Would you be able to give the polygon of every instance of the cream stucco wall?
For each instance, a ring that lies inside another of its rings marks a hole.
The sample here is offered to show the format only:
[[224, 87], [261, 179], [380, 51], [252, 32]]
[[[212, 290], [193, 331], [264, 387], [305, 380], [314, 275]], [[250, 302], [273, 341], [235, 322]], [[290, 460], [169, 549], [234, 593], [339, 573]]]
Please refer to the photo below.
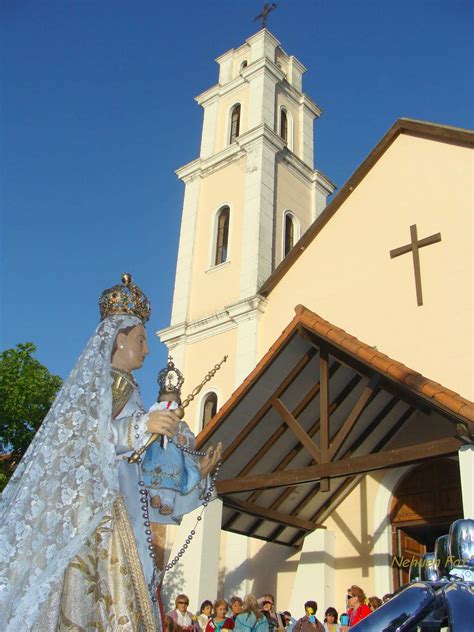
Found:
[[289, 68], [289, 61], [288, 56], [284, 53], [280, 47], [277, 47], [275, 51], [275, 61], [277, 65], [287, 77]]
[[[389, 547], [390, 555], [386, 556], [387, 550], [382, 553], [377, 541], [384, 526], [384, 520], [389, 509], [396, 486], [401, 477], [403, 468], [400, 468], [400, 475], [392, 478], [392, 485], [387, 488], [387, 504], [384, 510], [375, 508], [381, 484], [387, 486], [387, 473], [391, 470], [383, 470], [363, 476], [358, 484], [347, 497], [331, 514], [323, 523], [327, 528], [335, 533], [335, 598], [343, 597], [348, 586], [355, 584], [361, 586], [368, 596], [376, 594], [381, 597], [381, 585], [386, 593], [392, 589], [391, 542]], [[447, 436], [452, 427], [450, 422], [439, 417], [430, 418], [428, 426], [425, 419], [420, 416], [411, 419], [403, 428], [403, 432], [391, 442], [390, 448], [396, 448], [402, 445], [435, 439]], [[338, 601], [336, 607], [342, 608], [345, 603]]]
[[[195, 244], [191, 278], [188, 314], [188, 320], [196, 320], [220, 310], [227, 304], [238, 298], [240, 273], [239, 264], [241, 256], [242, 232], [242, 211], [244, 203], [245, 177], [245, 157], [236, 161], [202, 179], [199, 196], [199, 210], [196, 221]], [[217, 267], [213, 265], [215, 232], [216, 228], [216, 214], [224, 204], [230, 207], [228, 262]]]
[[230, 396], [234, 389], [234, 383], [237, 337], [237, 329], [234, 325], [233, 328], [222, 333], [218, 336], [208, 337], [186, 345], [186, 352], [181, 363], [182, 371], [185, 376], [185, 383], [183, 387], [184, 396], [188, 395], [202, 380], [207, 373], [227, 354], [229, 357], [212, 380], [207, 383], [203, 389], [189, 405], [186, 409], [185, 420], [196, 435], [201, 429], [201, 412], [203, 399], [211, 391], [217, 392], [218, 400], [218, 408], [220, 408]]
[[248, 65], [250, 62], [251, 54], [251, 50], [250, 46], [246, 43], [234, 51], [233, 55], [232, 72], [232, 78], [236, 78], [240, 74], [241, 70], [241, 66], [242, 62], [246, 61]]
[[235, 104], [240, 103], [241, 107], [239, 136], [248, 131], [248, 85], [244, 84], [219, 100], [217, 117], [215, 151], [217, 153], [229, 145], [230, 133], [230, 126], [231, 112]]
[[[474, 394], [472, 378], [472, 267], [473, 259], [472, 236], [472, 153], [465, 147], [401, 134], [352, 193], [269, 295], [267, 308], [259, 324], [259, 356], [263, 355], [294, 315], [293, 307], [300, 302], [331, 322], [399, 361], [471, 399]], [[411, 224], [417, 224], [419, 239], [441, 232], [442, 242], [420, 249], [421, 271], [424, 305], [417, 307], [412, 257], [409, 253], [391, 260], [389, 251], [409, 242]]]
[[[281, 107], [285, 108], [290, 115], [289, 122], [289, 129], [291, 120], [291, 136], [288, 143], [289, 147], [298, 157], [302, 159], [301, 134], [300, 106], [297, 105], [293, 99], [289, 98], [285, 92], [280, 88], [278, 88], [276, 96], [277, 107], [276, 110], [278, 122], [275, 130], [280, 133], [279, 123], [280, 121], [279, 114]], [[290, 135], [290, 128], [289, 130], [289, 137]]]
[[229, 600], [234, 594], [242, 597], [250, 593], [260, 596], [268, 592], [275, 595], [278, 609], [286, 609], [293, 586], [294, 577], [300, 555], [299, 551], [293, 548], [274, 544], [269, 544], [257, 539], [222, 531], [221, 535], [219, 569], [220, 567], [219, 589], [218, 594]]
[[312, 190], [309, 182], [303, 180], [301, 176], [297, 175], [285, 164], [281, 162], [277, 162], [276, 169], [276, 187], [277, 191], [275, 217], [275, 266], [279, 264], [283, 258], [284, 238], [284, 217], [285, 211], [289, 210], [294, 214], [297, 219], [299, 224], [300, 236], [307, 230], [311, 222], [312, 196]]
[[347, 591], [347, 587], [354, 584], [362, 587], [368, 596], [379, 593], [375, 584], [373, 537], [373, 506], [378, 484], [372, 475], [363, 477], [360, 483], [331, 515], [324, 523], [327, 528], [335, 533], [335, 569], [334, 604], [326, 604], [324, 606], [334, 605], [339, 612], [344, 611], [344, 596]]

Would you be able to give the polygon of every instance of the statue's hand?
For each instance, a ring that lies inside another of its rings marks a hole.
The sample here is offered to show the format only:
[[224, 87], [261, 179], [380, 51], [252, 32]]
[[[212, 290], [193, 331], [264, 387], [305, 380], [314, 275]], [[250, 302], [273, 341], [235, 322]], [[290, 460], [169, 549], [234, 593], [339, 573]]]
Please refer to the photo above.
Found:
[[221, 458], [222, 454], [222, 444], [223, 443], [219, 442], [216, 447], [210, 446], [206, 451], [205, 456], [201, 457], [200, 462], [200, 468], [201, 478], [204, 478], [214, 470], [218, 462]]
[[147, 425], [147, 430], [151, 433], [164, 435], [171, 438], [176, 434], [178, 426], [180, 420], [172, 410], [159, 410], [149, 413]]

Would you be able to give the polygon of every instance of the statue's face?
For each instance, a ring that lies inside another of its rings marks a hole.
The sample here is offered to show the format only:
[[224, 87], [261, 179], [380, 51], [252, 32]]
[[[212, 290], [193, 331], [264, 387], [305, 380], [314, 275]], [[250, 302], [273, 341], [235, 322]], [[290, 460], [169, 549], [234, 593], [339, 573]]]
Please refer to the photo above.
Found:
[[147, 341], [147, 336], [143, 325], [136, 325], [130, 332], [126, 333], [119, 332], [117, 336], [117, 348], [113, 357], [112, 364], [129, 372], [140, 368], [143, 364], [145, 358], [149, 351]]

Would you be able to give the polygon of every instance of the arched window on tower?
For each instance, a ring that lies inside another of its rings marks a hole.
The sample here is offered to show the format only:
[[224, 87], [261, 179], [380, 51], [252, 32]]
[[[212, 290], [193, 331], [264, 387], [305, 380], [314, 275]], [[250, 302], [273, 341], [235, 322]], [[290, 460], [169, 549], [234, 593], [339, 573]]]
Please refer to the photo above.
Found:
[[229, 142], [231, 143], [235, 141], [235, 139], [239, 137], [240, 131], [240, 122], [241, 108], [240, 104], [236, 104], [233, 108], [231, 112], [230, 125], [230, 138]]
[[216, 244], [214, 265], [218, 265], [227, 261], [228, 249], [229, 228], [230, 214], [230, 209], [228, 206], [224, 206], [219, 210], [217, 218], [217, 225]]
[[284, 257], [288, 256], [287, 255], [293, 247], [295, 242], [295, 226], [294, 219], [291, 213], [287, 212], [285, 213], [284, 232]]
[[280, 126], [280, 135], [281, 137], [284, 141], [286, 144], [288, 141], [288, 120], [287, 111], [283, 108], [281, 109]]
[[240, 72], [242, 72], [248, 65], [248, 64], [247, 60], [243, 60], [241, 64], [240, 65]]
[[209, 392], [205, 397], [203, 402], [202, 411], [202, 421], [201, 428], [205, 427], [217, 412], [217, 394], [213, 392]]

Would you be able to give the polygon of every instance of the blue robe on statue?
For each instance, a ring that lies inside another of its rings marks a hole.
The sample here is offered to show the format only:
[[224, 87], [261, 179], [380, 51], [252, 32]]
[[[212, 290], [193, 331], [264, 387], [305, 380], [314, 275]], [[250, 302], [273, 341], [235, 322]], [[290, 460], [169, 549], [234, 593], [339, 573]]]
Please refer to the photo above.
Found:
[[[153, 522], [165, 524], [179, 524], [183, 514], [191, 511], [201, 504], [203, 489], [205, 485], [201, 479], [200, 470], [194, 456], [186, 452], [182, 448], [193, 450], [195, 438], [185, 421], [180, 421], [178, 427], [177, 434], [170, 440], [163, 438], [156, 440], [146, 451], [142, 465], [143, 481], [151, 499], [159, 497], [160, 507], [149, 506], [150, 517]], [[177, 408], [175, 401], [170, 407], [168, 402], [161, 402], [151, 410]], [[181, 438], [181, 447], [177, 444]]]

